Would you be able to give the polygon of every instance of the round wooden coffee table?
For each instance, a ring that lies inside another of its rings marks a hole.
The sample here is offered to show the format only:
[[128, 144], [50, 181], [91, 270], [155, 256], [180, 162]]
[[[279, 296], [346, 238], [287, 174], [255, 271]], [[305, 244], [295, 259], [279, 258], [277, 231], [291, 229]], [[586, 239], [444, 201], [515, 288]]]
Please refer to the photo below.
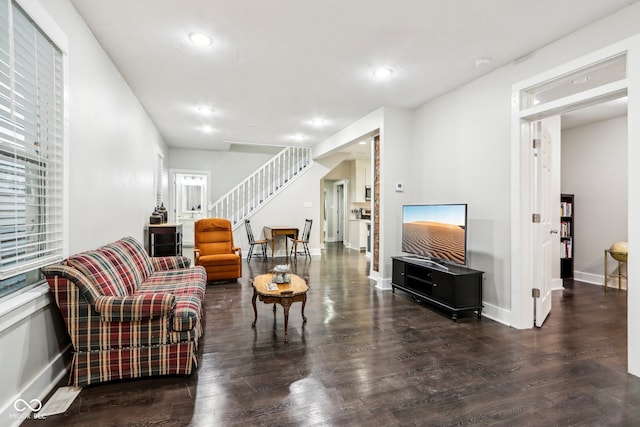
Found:
[[284, 342], [288, 343], [288, 318], [290, 306], [295, 302], [302, 302], [302, 307], [301, 311], [304, 324], [307, 320], [304, 314], [304, 310], [306, 303], [306, 296], [308, 289], [307, 280], [300, 277], [294, 274], [290, 274], [290, 283], [277, 284], [277, 289], [269, 289], [268, 285], [273, 283], [274, 274], [264, 274], [254, 277], [252, 284], [254, 290], [252, 299], [252, 303], [254, 312], [254, 320], [251, 327], [255, 327], [257, 319], [256, 297], [266, 304], [274, 304], [273, 309], [275, 313], [276, 308], [275, 304], [280, 304], [284, 310], [284, 325], [285, 335]]

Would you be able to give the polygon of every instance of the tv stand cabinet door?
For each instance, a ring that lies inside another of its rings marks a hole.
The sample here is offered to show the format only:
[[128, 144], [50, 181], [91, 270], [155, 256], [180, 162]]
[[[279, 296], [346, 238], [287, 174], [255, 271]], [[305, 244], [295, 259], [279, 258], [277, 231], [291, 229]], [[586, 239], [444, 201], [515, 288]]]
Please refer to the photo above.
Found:
[[393, 259], [392, 264], [392, 284], [404, 287], [406, 286], [406, 263], [399, 260]]
[[449, 306], [455, 307], [454, 300], [455, 279], [451, 275], [435, 270], [431, 270], [432, 281], [432, 288], [431, 297], [436, 300]]

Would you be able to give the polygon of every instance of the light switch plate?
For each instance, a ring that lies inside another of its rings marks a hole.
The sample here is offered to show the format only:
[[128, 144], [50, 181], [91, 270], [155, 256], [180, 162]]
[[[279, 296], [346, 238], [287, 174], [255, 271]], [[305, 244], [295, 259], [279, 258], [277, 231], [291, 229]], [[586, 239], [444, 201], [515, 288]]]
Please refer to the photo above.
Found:
[[398, 192], [402, 192], [404, 191], [404, 187], [403, 183], [396, 183], [395, 186], [395, 191]]

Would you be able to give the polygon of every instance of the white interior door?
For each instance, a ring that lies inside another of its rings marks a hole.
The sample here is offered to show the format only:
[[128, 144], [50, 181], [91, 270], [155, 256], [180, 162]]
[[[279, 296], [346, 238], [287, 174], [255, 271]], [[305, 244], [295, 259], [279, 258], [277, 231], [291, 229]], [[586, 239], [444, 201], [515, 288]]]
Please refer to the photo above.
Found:
[[540, 327], [550, 313], [552, 304], [552, 243], [555, 239], [552, 239], [552, 215], [558, 215], [557, 209], [552, 209], [552, 206], [558, 206], [559, 200], [552, 205], [551, 197], [552, 193], [552, 146], [551, 135], [540, 120], [531, 123], [531, 134], [534, 140], [532, 157], [534, 174], [532, 198], [534, 229], [534, 239], [535, 243], [533, 276], [534, 320], [535, 326]]

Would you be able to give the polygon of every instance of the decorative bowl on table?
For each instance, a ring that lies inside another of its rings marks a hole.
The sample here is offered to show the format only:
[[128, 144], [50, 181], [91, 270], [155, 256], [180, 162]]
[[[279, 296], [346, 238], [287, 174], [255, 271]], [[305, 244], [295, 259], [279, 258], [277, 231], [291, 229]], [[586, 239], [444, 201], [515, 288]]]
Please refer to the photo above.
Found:
[[276, 265], [271, 272], [273, 275], [273, 282], [279, 284], [286, 283], [290, 283], [290, 265], [286, 264], [281, 265]]

